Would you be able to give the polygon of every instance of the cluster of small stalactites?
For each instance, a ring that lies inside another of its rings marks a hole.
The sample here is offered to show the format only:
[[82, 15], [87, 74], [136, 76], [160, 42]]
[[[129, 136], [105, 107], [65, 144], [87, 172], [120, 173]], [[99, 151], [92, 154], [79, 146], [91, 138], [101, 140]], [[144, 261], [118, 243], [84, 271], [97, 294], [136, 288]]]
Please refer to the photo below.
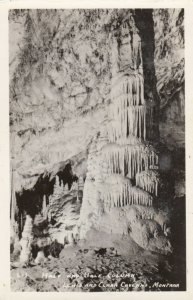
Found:
[[146, 140], [146, 120], [147, 110], [152, 109], [145, 106], [132, 106], [128, 107], [124, 110], [121, 111], [116, 109], [116, 107], [112, 106], [113, 116], [110, 123], [107, 127], [108, 137], [110, 141], [116, 141], [116, 140], [121, 138], [125, 138], [131, 135], [133, 135], [136, 137], [143, 138], [141, 139]]
[[54, 187], [54, 191], [53, 195], [56, 196], [61, 196], [63, 194], [68, 193], [69, 189], [68, 188], [68, 184], [63, 185], [65, 184], [63, 182], [61, 179], [61, 183], [58, 176], [56, 174], [56, 178]]
[[154, 149], [149, 147], [142, 143], [141, 144], [133, 145], [127, 144], [129, 145], [120, 145], [116, 143], [110, 143], [105, 146], [102, 150], [103, 159], [107, 162], [108, 168], [111, 173], [119, 173], [126, 174], [130, 178], [135, 178], [136, 174], [141, 172], [144, 170], [148, 170], [151, 166], [151, 168], [155, 167], [158, 163], [158, 156], [154, 150]]
[[130, 75], [132, 74], [122, 76], [115, 81], [113, 83], [111, 90], [111, 99], [114, 104], [114, 105], [118, 105], [120, 107], [124, 108], [130, 106], [140, 105], [144, 105], [145, 104], [144, 93], [144, 80], [142, 75], [140, 74], [135, 74], [137, 73]]
[[141, 188], [152, 194], [158, 195], [158, 186], [160, 179], [158, 174], [159, 173], [153, 170], [146, 170], [136, 174], [136, 185]]
[[128, 205], [137, 205], [152, 206], [152, 203], [153, 199], [151, 195], [145, 191], [137, 187], [132, 185], [131, 181], [127, 178], [121, 175], [115, 174], [110, 175], [105, 182], [100, 184], [99, 188], [100, 192], [100, 197], [104, 204], [104, 206], [106, 210], [110, 209], [114, 207], [122, 207]]
[[134, 74], [126, 75], [128, 74], [120, 76], [116, 81], [113, 81], [111, 93], [111, 104], [109, 107], [109, 116], [110, 122], [107, 126], [108, 137], [111, 142], [115, 142], [121, 138], [126, 138], [132, 135], [146, 141], [147, 131], [147, 122], [152, 125], [153, 111], [153, 106], [145, 102], [144, 95], [144, 82], [142, 74]]
[[[158, 166], [158, 156], [155, 150], [146, 143], [146, 136], [149, 137], [149, 128], [153, 121], [153, 108], [145, 101], [144, 94], [144, 83], [143, 72], [140, 71], [142, 62], [141, 53], [141, 41], [136, 31], [131, 37], [127, 30], [127, 35], [123, 35], [119, 46], [115, 37], [112, 50], [112, 70], [111, 101], [108, 114], [108, 123], [104, 123], [104, 131], [102, 135], [102, 142], [96, 138], [93, 144], [90, 148], [90, 153], [88, 159], [88, 171], [84, 189], [84, 200], [93, 204], [97, 201], [98, 195], [106, 210], [116, 207], [120, 207], [128, 205], [133, 205], [152, 206], [153, 202], [153, 198], [151, 192], [157, 193], [157, 185], [153, 186], [146, 180], [144, 185], [138, 176], [138, 186], [133, 186], [132, 181], [136, 179], [136, 175]], [[140, 59], [140, 65], [136, 62]], [[97, 193], [98, 189], [99, 195]]]

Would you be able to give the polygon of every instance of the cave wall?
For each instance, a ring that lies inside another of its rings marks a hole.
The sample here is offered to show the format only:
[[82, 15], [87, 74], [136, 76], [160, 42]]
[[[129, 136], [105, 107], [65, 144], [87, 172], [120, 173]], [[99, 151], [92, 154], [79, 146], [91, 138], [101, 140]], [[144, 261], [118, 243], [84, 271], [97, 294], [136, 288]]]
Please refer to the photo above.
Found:
[[[66, 160], [86, 150], [92, 138], [106, 118], [109, 102], [110, 80], [111, 72], [109, 35], [119, 22], [128, 15], [129, 10], [115, 10], [14, 10], [10, 11], [10, 108], [11, 152], [17, 171], [20, 175], [18, 181], [22, 181], [24, 175], [41, 173], [50, 168], [55, 163]], [[158, 9], [153, 11], [155, 39], [155, 69], [157, 80], [157, 89], [161, 107], [160, 120], [160, 134], [165, 143], [170, 143], [171, 139], [164, 137], [170, 133], [172, 127], [180, 131], [181, 143], [178, 135], [173, 132], [174, 146], [183, 146], [183, 122], [177, 126], [173, 118], [168, 118], [169, 126], [162, 120], [166, 111], [177, 96], [177, 91], [181, 96], [179, 105], [184, 106], [184, 94], [183, 90], [184, 74], [183, 70], [184, 60], [183, 9]]]

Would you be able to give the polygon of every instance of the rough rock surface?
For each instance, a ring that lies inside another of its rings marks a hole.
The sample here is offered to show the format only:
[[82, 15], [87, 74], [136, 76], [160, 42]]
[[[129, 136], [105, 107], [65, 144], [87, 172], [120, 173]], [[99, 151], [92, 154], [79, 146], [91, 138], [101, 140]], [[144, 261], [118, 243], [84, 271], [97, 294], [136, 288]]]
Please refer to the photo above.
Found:
[[[66, 160], [72, 156], [86, 149], [92, 137], [97, 130], [100, 123], [104, 121], [105, 107], [108, 107], [110, 86], [110, 52], [108, 34], [111, 27], [116, 26], [117, 20], [123, 18], [128, 14], [128, 10], [102, 10], [93, 12], [84, 10], [69, 10], [61, 11], [49, 10], [40, 11], [19, 10], [10, 12], [10, 98], [11, 146], [11, 153], [14, 159], [18, 172], [24, 175], [30, 173], [39, 173], [55, 161]], [[154, 12], [155, 48], [155, 68], [158, 81], [158, 91], [161, 103], [161, 107], [165, 108], [161, 117], [169, 114], [171, 103], [176, 102], [176, 109], [181, 107], [183, 113], [184, 101], [183, 83], [184, 85], [183, 62], [184, 41], [183, 36], [183, 9], [161, 9]], [[168, 127], [165, 122], [160, 124], [161, 139], [172, 128], [176, 128], [176, 117], [168, 120], [172, 123]], [[183, 118], [178, 128], [182, 134], [181, 138], [175, 134], [173, 145], [184, 145], [184, 137]], [[45, 157], [49, 147], [50, 157]], [[177, 95], [179, 90], [181, 97], [173, 95], [174, 91]], [[171, 139], [165, 141], [170, 144]], [[70, 153], [72, 148], [75, 153]]]

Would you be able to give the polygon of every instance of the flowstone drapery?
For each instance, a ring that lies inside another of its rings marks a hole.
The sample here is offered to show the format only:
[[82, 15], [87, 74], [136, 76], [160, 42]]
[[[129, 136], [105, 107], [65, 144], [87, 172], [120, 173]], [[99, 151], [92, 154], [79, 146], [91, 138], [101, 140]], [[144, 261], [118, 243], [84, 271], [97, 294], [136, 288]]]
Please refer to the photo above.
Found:
[[[113, 233], [114, 229], [120, 228], [120, 232], [125, 234], [125, 230], [121, 224], [122, 220], [111, 217], [107, 227], [102, 226], [104, 218], [108, 219], [108, 215], [115, 215], [116, 209], [126, 212], [125, 217], [128, 221], [130, 229], [126, 229], [127, 234], [131, 229], [131, 235], [142, 247], [147, 248], [150, 243], [141, 235], [151, 236], [152, 232], [162, 231], [158, 216], [156, 220], [157, 211], [153, 208], [159, 191], [158, 154], [153, 145], [152, 127], [154, 120], [154, 104], [152, 100], [145, 99], [141, 39], [133, 20], [127, 21], [117, 30], [112, 38], [112, 70], [111, 93], [111, 103], [109, 107], [107, 120], [96, 137], [93, 140], [88, 159], [88, 171], [84, 189], [83, 201], [80, 219], [80, 237], [85, 238], [88, 231], [93, 228], [99, 230], [106, 231], [108, 226], [108, 231]], [[141, 216], [137, 215], [137, 207], [141, 205], [143, 212]], [[136, 210], [136, 215], [130, 214], [131, 208]], [[160, 240], [157, 233], [153, 233], [154, 238]], [[143, 226], [148, 233], [144, 233], [144, 230], [140, 230]], [[138, 219], [144, 219], [143, 225]], [[147, 217], [149, 211], [151, 216]], [[157, 248], [154, 244], [152, 248]], [[156, 229], [160, 226], [160, 230]], [[163, 243], [167, 243], [165, 239]]]

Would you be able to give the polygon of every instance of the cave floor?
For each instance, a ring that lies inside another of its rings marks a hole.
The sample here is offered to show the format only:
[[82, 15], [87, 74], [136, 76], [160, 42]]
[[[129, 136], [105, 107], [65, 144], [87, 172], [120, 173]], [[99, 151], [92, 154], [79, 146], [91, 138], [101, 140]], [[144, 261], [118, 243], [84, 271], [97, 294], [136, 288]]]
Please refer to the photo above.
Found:
[[38, 265], [32, 260], [28, 266], [23, 267], [18, 264], [11, 263], [11, 291], [55, 292], [86, 292], [131, 291], [186, 291], [186, 258], [185, 237], [186, 239], [184, 218], [185, 212], [185, 201], [176, 198], [174, 208], [172, 222], [173, 233], [172, 237], [173, 253], [167, 255], [145, 250], [138, 246], [129, 235], [120, 237], [120, 234], [109, 234], [95, 230], [91, 230], [87, 235], [87, 239], [73, 246], [66, 246], [60, 253], [58, 258], [52, 257], [48, 257], [43, 263]]
[[184, 290], [184, 285], [179, 279], [179, 270], [175, 270], [172, 266], [170, 257], [142, 250], [132, 255], [120, 255], [114, 247], [104, 248], [83, 244], [85, 245], [64, 248], [60, 254], [59, 258], [53, 258], [47, 259], [42, 265], [36, 265], [32, 263], [28, 266], [24, 267], [12, 267], [11, 272], [11, 291], [56, 292], [69, 292], [73, 291], [78, 292], [132, 291], [175, 291]]

